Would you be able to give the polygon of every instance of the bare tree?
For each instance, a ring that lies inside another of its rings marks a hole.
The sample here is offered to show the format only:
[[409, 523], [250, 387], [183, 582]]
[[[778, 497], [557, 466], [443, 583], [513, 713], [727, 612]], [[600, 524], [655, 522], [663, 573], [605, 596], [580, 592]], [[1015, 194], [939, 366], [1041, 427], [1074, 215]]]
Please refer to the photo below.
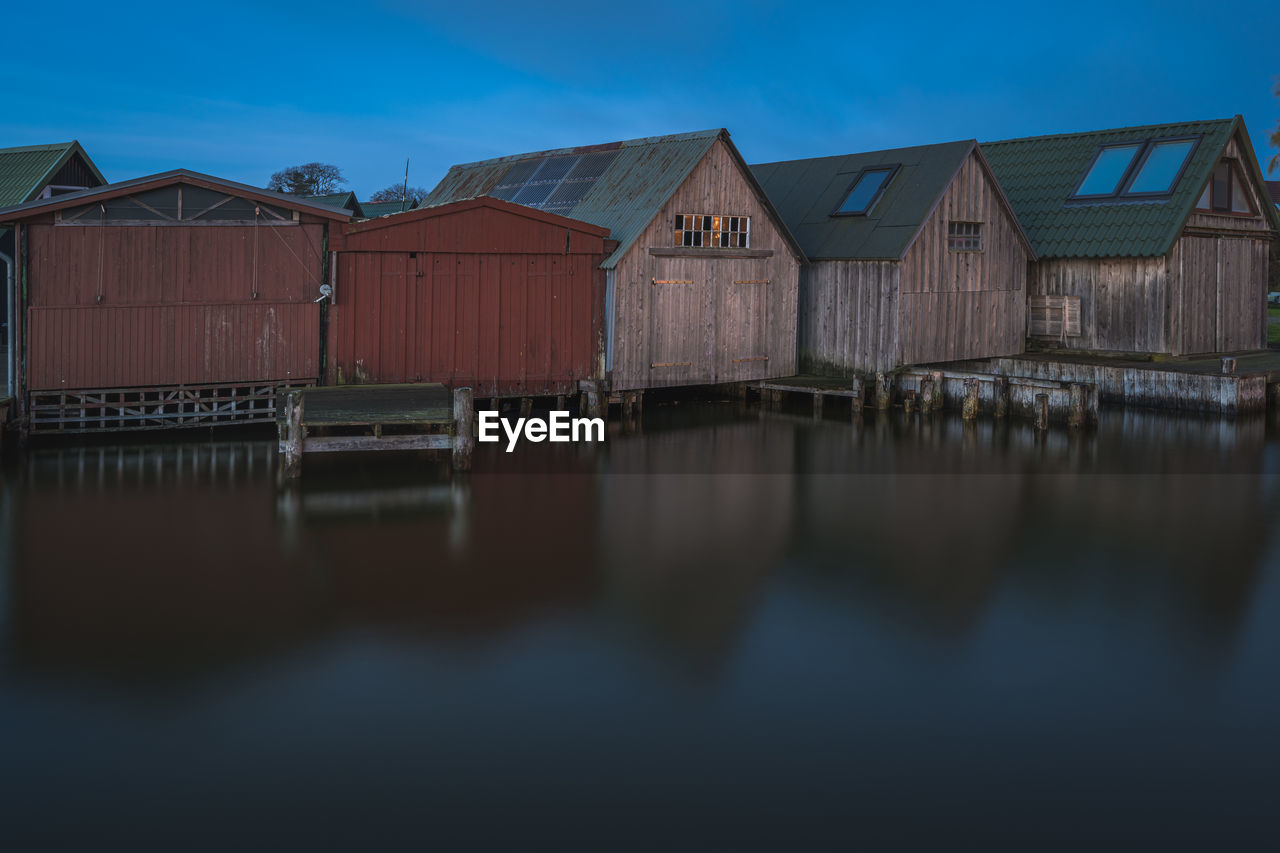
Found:
[[269, 190], [301, 195], [323, 195], [340, 191], [346, 180], [338, 167], [328, 164], [312, 162], [296, 166], [292, 166], [273, 174], [267, 186]]
[[407, 193], [405, 187], [401, 184], [394, 184], [374, 193], [368, 200], [374, 202], [383, 202], [400, 201], [404, 199], [421, 203], [429, 194], [431, 190], [421, 187], [407, 187]]

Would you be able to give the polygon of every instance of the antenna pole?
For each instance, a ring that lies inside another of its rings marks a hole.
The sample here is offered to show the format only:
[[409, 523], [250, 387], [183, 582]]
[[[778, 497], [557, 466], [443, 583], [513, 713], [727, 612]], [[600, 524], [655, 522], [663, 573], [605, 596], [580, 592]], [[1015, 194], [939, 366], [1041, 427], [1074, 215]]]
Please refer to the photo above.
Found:
[[406, 162], [404, 182], [402, 190], [402, 202], [401, 213], [406, 209], [407, 201], [407, 184], [409, 168], [409, 158], [406, 158]]

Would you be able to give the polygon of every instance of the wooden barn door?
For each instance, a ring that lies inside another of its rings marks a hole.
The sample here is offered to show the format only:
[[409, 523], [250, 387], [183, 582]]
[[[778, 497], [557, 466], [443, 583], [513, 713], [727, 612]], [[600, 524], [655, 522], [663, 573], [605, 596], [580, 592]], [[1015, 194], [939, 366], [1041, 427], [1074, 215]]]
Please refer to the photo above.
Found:
[[711, 275], [713, 264], [706, 259], [678, 257], [655, 257], [652, 264], [650, 327], [650, 382], [655, 386], [710, 382], [714, 375], [713, 346], [713, 313], [716, 306], [715, 283]]
[[768, 363], [767, 331], [768, 327], [767, 305], [771, 284], [768, 263], [763, 260], [718, 261], [717, 267], [716, 358], [716, 381], [733, 381], [764, 377], [767, 373]]

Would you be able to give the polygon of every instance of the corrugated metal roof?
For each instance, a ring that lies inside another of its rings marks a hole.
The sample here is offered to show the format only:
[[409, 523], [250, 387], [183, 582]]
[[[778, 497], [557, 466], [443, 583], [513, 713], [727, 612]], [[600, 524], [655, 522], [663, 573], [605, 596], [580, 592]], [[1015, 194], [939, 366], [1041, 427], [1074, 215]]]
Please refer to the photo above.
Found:
[[575, 154], [616, 151], [616, 157], [583, 198], [569, 210], [557, 209], [557, 213], [610, 229], [612, 239], [619, 241], [619, 248], [602, 264], [606, 269], [614, 266], [721, 135], [728, 136], [722, 129], [646, 138], [614, 143], [523, 154], [474, 163], [453, 166], [422, 204], [434, 205], [492, 194], [509, 170], [517, 163]]
[[106, 184], [105, 179], [77, 141], [63, 143], [17, 147], [0, 149], [0, 208], [23, 203], [36, 197], [65, 163], [78, 154], [101, 183]]
[[419, 205], [416, 200], [410, 199], [407, 205], [400, 201], [373, 202], [371, 201], [361, 202], [360, 206], [365, 218], [375, 218], [414, 209]]
[[[755, 165], [751, 169], [809, 259], [900, 259], [977, 142], [971, 140], [897, 149]], [[860, 171], [870, 166], [900, 166], [876, 203], [866, 215], [832, 216], [832, 212], [840, 205]]]
[[[1250, 163], [1245, 164], [1256, 182], [1263, 180], [1239, 116], [1229, 119], [1134, 127], [1027, 138], [980, 144], [1039, 257], [1124, 257], [1159, 256], [1167, 253], [1177, 238], [1231, 136], [1237, 129]], [[1157, 200], [1134, 200], [1106, 203], [1067, 203], [1100, 145], [1146, 138], [1200, 135], [1201, 139], [1171, 196]], [[1280, 222], [1270, 210], [1271, 227], [1280, 227]]]

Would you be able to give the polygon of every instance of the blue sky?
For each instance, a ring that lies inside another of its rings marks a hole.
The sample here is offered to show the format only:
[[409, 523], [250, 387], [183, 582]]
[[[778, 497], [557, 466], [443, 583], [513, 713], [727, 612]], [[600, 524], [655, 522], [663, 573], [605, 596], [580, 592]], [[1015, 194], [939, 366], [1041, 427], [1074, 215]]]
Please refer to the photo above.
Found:
[[1260, 159], [1271, 158], [1267, 138], [1280, 113], [1272, 88], [1280, 69], [1275, 2], [1099, 4], [844, 3], [555, 3], [418, 3], [393, 0], [306, 3], [20, 3], [6, 11], [6, 38], [0, 146], [79, 139], [111, 181], [183, 166], [259, 186], [283, 166], [314, 160], [337, 164], [360, 196], [400, 180], [409, 156], [411, 184], [433, 187], [450, 164], [526, 151], [725, 126], [750, 163], [977, 137], [981, 140], [1145, 123], [1244, 115]]

